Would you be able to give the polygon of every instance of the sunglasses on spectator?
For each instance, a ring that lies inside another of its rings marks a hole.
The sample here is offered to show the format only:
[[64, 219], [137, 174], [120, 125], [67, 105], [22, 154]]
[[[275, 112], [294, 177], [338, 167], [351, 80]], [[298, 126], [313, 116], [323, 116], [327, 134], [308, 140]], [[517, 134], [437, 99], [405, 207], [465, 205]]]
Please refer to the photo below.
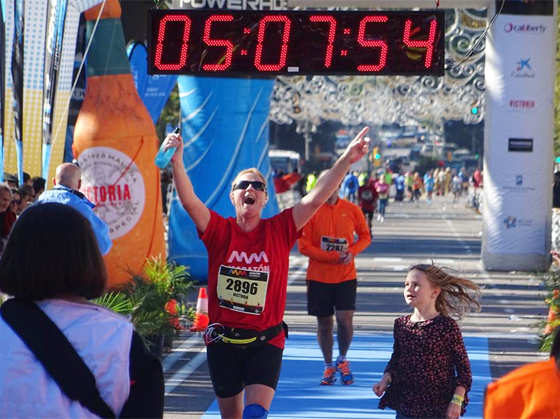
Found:
[[12, 200], [11, 203], [14, 204], [18, 204], [18, 206], [21, 202], [21, 200]]
[[246, 190], [250, 185], [256, 190], [261, 191], [265, 191], [266, 189], [266, 184], [260, 181], [254, 181], [242, 180], [237, 183], [233, 188], [233, 190]]

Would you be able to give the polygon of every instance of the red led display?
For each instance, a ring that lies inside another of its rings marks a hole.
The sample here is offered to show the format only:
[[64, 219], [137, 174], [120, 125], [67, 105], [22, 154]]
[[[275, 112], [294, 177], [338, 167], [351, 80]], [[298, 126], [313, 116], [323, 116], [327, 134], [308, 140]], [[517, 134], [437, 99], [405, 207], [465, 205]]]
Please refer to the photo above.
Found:
[[226, 70], [230, 67], [232, 59], [234, 47], [231, 41], [225, 39], [223, 40], [218, 40], [210, 39], [211, 26], [213, 22], [230, 22], [234, 19], [232, 15], [213, 15], [208, 18], [205, 23], [204, 35], [203, 39], [206, 44], [211, 47], [226, 47], [225, 58], [223, 64], [207, 64], [203, 65], [203, 70], [210, 71], [222, 71]]
[[444, 11], [323, 12], [311, 11], [282, 11], [151, 10], [149, 14], [148, 69], [149, 74], [236, 75], [358, 74], [383, 75], [443, 75], [444, 59]]

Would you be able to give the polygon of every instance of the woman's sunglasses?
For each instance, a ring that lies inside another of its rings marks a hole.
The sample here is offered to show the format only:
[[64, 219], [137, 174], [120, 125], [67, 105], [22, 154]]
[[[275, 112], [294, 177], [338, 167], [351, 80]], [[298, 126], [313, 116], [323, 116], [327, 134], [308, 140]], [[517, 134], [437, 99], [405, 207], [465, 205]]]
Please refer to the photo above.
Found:
[[250, 185], [256, 190], [260, 191], [264, 191], [266, 190], [266, 186], [263, 182], [259, 181], [254, 181], [242, 180], [237, 183], [233, 188], [233, 190], [246, 190], [249, 186]]

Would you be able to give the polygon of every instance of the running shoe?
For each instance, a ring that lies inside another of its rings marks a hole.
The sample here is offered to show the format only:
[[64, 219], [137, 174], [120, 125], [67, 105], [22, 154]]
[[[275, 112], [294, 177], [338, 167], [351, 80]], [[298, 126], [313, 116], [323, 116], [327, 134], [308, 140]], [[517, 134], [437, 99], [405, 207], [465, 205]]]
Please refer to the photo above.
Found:
[[320, 382], [320, 385], [332, 385], [335, 383], [336, 379], [336, 373], [337, 369], [333, 367], [326, 367], [322, 378]]
[[354, 380], [353, 375], [349, 367], [349, 361], [345, 360], [347, 361], [342, 362], [338, 362], [336, 368], [338, 372], [340, 372], [341, 376], [341, 380], [342, 384], [347, 385], [353, 384]]

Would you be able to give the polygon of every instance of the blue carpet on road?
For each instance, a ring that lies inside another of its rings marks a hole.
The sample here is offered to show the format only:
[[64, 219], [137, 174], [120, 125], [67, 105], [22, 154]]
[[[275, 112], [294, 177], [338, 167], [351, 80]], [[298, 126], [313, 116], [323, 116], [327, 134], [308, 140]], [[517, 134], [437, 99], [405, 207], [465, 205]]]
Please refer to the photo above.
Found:
[[[322, 386], [318, 384], [324, 368], [322, 357], [315, 335], [291, 333], [284, 352], [281, 376], [275, 398], [269, 415], [269, 419], [300, 418], [318, 419], [329, 418], [352, 419], [365, 418], [394, 418], [395, 412], [389, 409], [381, 410], [377, 409], [378, 399], [372, 391], [372, 385], [382, 377], [383, 371], [391, 355], [393, 342], [391, 335], [355, 336], [348, 355], [355, 378], [355, 384], [348, 386], [342, 386], [339, 379], [334, 386]], [[482, 400], [485, 387], [491, 380], [487, 339], [479, 337], [464, 337], [471, 364], [474, 383], [470, 392], [470, 401], [465, 418], [482, 418]], [[203, 417], [203, 419], [219, 418], [219, 409], [215, 401]], [[339, 354], [335, 348], [334, 355]]]

